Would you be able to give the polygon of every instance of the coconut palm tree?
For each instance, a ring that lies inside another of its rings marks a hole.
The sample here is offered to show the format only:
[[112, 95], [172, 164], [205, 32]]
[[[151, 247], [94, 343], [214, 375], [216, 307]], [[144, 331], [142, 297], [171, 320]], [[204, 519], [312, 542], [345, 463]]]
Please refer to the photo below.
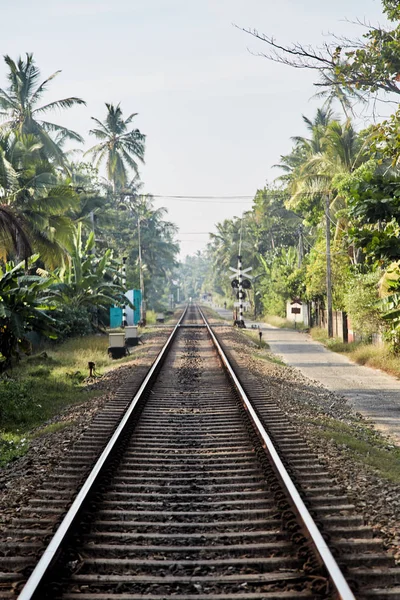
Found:
[[305, 159], [298, 169], [293, 180], [292, 193], [288, 206], [295, 207], [302, 196], [314, 194], [315, 196], [330, 194], [336, 205], [332, 207], [336, 210], [343, 208], [335, 192], [334, 179], [339, 175], [343, 175], [352, 172], [362, 162], [362, 155], [360, 151], [360, 140], [349, 119], [343, 124], [333, 119], [327, 124], [323, 135], [318, 142], [319, 150], [315, 151], [313, 145], [306, 140], [305, 142], [308, 146]]
[[325, 98], [324, 108], [329, 109], [335, 101], [340, 104], [345, 116], [346, 120], [350, 118], [351, 115], [354, 116], [353, 105], [358, 102], [365, 104], [367, 101], [366, 97], [355, 89], [344, 86], [339, 76], [334, 70], [331, 72], [320, 72], [320, 80], [316, 85], [322, 89], [322, 91], [316, 93], [313, 97], [321, 98]]
[[137, 160], [144, 163], [145, 141], [145, 135], [141, 133], [138, 129], [129, 129], [129, 126], [137, 113], [132, 113], [125, 121], [119, 104], [116, 106], [106, 103], [107, 115], [104, 123], [95, 117], [91, 117], [98, 126], [94, 129], [90, 130], [90, 134], [96, 137], [101, 142], [88, 150], [86, 154], [91, 155], [96, 161], [96, 168], [105, 161], [106, 163], [107, 176], [113, 187], [114, 192], [119, 191], [127, 187], [129, 178], [129, 170], [132, 169], [136, 175], [138, 172], [138, 165]]
[[287, 207], [304, 213], [309, 220], [315, 224], [319, 221], [323, 212], [323, 199], [326, 194], [330, 194], [333, 202], [332, 209], [336, 211], [344, 207], [334, 189], [334, 181], [336, 176], [352, 172], [362, 161], [361, 142], [349, 119], [342, 123], [335, 119], [331, 110], [319, 109], [314, 120], [302, 117], [311, 135], [307, 137], [294, 137], [295, 146], [291, 154], [281, 157], [281, 164], [277, 166], [283, 169], [285, 173], [280, 179], [286, 183], [290, 198], [286, 203]]
[[[59, 173], [49, 161], [41, 157], [42, 145], [35, 136], [9, 132], [0, 139], [0, 202], [7, 207], [7, 224], [12, 214], [17, 219], [32, 247], [49, 266], [55, 267], [63, 262], [67, 254], [72, 233], [74, 216], [80, 208], [80, 198], [74, 186], [69, 184], [68, 180], [61, 178]], [[22, 233], [18, 233], [19, 243], [15, 246], [12, 233], [5, 234], [3, 228], [3, 254], [7, 249], [14, 248], [18, 259], [26, 258]], [[16, 224], [13, 230], [20, 231]]]
[[38, 105], [47, 89], [49, 82], [57, 76], [61, 71], [57, 71], [40, 83], [40, 71], [36, 65], [32, 54], [27, 53], [25, 61], [21, 56], [16, 62], [6, 55], [4, 59], [9, 70], [7, 77], [9, 82], [7, 90], [0, 88], [0, 117], [3, 121], [0, 125], [1, 130], [14, 132], [25, 135], [35, 135], [42, 145], [41, 156], [51, 160], [65, 167], [65, 156], [59, 144], [52, 138], [52, 134], [80, 142], [84, 141], [78, 133], [54, 123], [42, 119], [41, 116], [55, 109], [64, 109], [85, 103], [81, 98], [71, 97], [58, 100], [42, 105]]

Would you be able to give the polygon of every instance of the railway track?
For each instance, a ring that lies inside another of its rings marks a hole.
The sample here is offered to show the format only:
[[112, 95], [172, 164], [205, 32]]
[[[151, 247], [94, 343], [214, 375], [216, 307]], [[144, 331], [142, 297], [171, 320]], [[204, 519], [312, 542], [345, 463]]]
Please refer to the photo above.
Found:
[[[333, 482], [317, 457], [310, 455], [307, 446], [257, 380], [224, 355], [220, 343], [196, 307], [190, 306], [154, 365], [127, 408], [128, 381], [116, 401], [99, 414], [93, 425], [65, 462], [64, 469], [43, 484], [12, 528], [3, 534], [0, 561], [0, 598], [84, 600], [164, 600], [254, 600], [308, 598], [400, 598], [400, 572]], [[54, 523], [60, 523], [53, 537]], [[91, 472], [90, 468], [103, 450]], [[80, 490], [73, 500], [78, 485]]]

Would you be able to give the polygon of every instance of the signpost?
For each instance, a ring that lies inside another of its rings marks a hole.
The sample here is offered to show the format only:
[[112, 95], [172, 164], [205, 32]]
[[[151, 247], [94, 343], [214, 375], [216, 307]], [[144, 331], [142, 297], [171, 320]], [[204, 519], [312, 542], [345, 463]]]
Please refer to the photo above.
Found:
[[301, 314], [301, 308], [302, 304], [300, 300], [298, 299], [294, 299], [291, 303], [291, 313], [294, 314], [294, 318], [295, 330], [296, 328], [296, 316], [297, 314]]

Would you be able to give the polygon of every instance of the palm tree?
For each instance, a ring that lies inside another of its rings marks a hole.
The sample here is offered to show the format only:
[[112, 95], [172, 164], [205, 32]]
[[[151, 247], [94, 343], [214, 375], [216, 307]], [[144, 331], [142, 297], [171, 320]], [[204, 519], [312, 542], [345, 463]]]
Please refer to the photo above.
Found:
[[[346, 200], [338, 191], [337, 182], [358, 167], [365, 159], [361, 138], [354, 129], [349, 119], [342, 123], [333, 119], [325, 125], [323, 133], [314, 128], [311, 133], [318, 139], [316, 143], [307, 139], [297, 138], [297, 144], [302, 145], [304, 152], [304, 162], [299, 162], [289, 175], [289, 191], [291, 196], [286, 205], [294, 210], [302, 209], [306, 214], [308, 220], [319, 226], [325, 221], [324, 215], [326, 207], [327, 195], [329, 199], [329, 213], [335, 223], [335, 239], [339, 242], [340, 238], [345, 243], [343, 235], [348, 229], [349, 224]], [[359, 251], [352, 245], [346, 249], [350, 258], [356, 264], [359, 260]]]
[[92, 118], [98, 126], [89, 132], [97, 138], [101, 142], [88, 150], [86, 154], [91, 154], [96, 161], [97, 168], [105, 159], [106, 163], [107, 177], [112, 184], [114, 193], [128, 186], [129, 173], [129, 169], [133, 170], [136, 175], [138, 172], [138, 165], [136, 161], [138, 160], [144, 163], [145, 141], [145, 135], [141, 133], [138, 129], [129, 129], [128, 127], [137, 113], [133, 113], [124, 121], [122, 111], [119, 104], [116, 106], [106, 103], [107, 111], [106, 120], [102, 122], [93, 116]]
[[354, 89], [347, 87], [342, 83], [337, 73], [334, 70], [330, 72], [320, 72], [320, 82], [316, 84], [319, 87], [323, 87], [322, 91], [316, 93], [313, 97], [325, 98], [324, 108], [329, 109], [335, 101], [339, 102], [344, 113], [346, 120], [350, 118], [350, 114], [354, 116], [353, 105], [357, 102], [366, 103], [367, 99], [354, 88]]
[[290, 198], [286, 203], [288, 208], [301, 211], [316, 224], [320, 218], [323, 208], [323, 197], [329, 193], [334, 203], [332, 207], [335, 211], [345, 207], [336, 193], [334, 187], [334, 180], [336, 176], [352, 172], [363, 160], [360, 138], [354, 129], [350, 120], [341, 123], [335, 119], [331, 110], [319, 109], [314, 120], [302, 117], [310, 133], [310, 137], [294, 137], [295, 146], [291, 154], [281, 157], [281, 164], [277, 166], [283, 169], [285, 173], [280, 179], [286, 183]]
[[61, 72], [57, 71], [40, 83], [40, 71], [36, 65], [32, 54], [26, 53], [26, 61], [20, 57], [16, 63], [7, 55], [3, 57], [9, 69], [8, 75], [9, 87], [5, 90], [0, 88], [0, 116], [3, 120], [0, 127], [4, 131], [10, 130], [23, 135], [35, 135], [42, 145], [41, 156], [54, 161], [60, 165], [65, 166], [65, 156], [59, 144], [50, 135], [55, 133], [58, 138], [68, 138], [79, 142], [83, 141], [80, 135], [73, 131], [49, 121], [43, 120], [39, 117], [55, 109], [64, 109], [85, 103], [82, 99], [75, 97], [64, 98], [41, 106], [37, 106], [47, 89], [48, 83]]
[[319, 139], [319, 151], [313, 151], [313, 145], [309, 144], [306, 159], [297, 171], [292, 188], [292, 196], [288, 205], [294, 208], [302, 196], [312, 194], [319, 196], [330, 194], [335, 204], [332, 208], [338, 210], [345, 207], [335, 192], [334, 179], [339, 175], [344, 175], [351, 172], [359, 165], [362, 158], [360, 150], [361, 142], [349, 119], [344, 124], [332, 119], [325, 128], [324, 135]]
[[[41, 259], [53, 267], [63, 263], [67, 254], [73, 230], [73, 223], [80, 208], [80, 198], [74, 186], [70, 185], [68, 180], [62, 179], [56, 169], [46, 160], [41, 158], [42, 145], [34, 135], [8, 132], [0, 140], [0, 202], [8, 208], [7, 223], [10, 223], [10, 215], [14, 215], [23, 229], [31, 247], [41, 255]], [[25, 245], [22, 234], [18, 232], [18, 240], [13, 241], [13, 236], [8, 227], [8, 234], [3, 233], [3, 253], [14, 249], [19, 259], [26, 258]], [[15, 225], [13, 230], [18, 231]]]
[[141, 241], [141, 251], [143, 266], [146, 271], [153, 276], [165, 276], [168, 270], [176, 265], [175, 257], [179, 249], [174, 237], [177, 232], [177, 227], [171, 222], [164, 220], [168, 210], [164, 207], [154, 208], [152, 203], [151, 196], [143, 195], [137, 198], [132, 198], [129, 208], [134, 221], [140, 229]]
[[[309, 133], [309, 137], [297, 136], [291, 138], [295, 144], [290, 154], [281, 156], [281, 162], [273, 166], [284, 170], [284, 175], [276, 178], [286, 184], [290, 194], [295, 195], [298, 190], [298, 186], [303, 168], [311, 156], [320, 155], [323, 151], [324, 141], [327, 127], [334, 117], [332, 110], [323, 108], [317, 110], [316, 117], [312, 120], [303, 115], [302, 117]], [[297, 205], [292, 202], [290, 208]]]

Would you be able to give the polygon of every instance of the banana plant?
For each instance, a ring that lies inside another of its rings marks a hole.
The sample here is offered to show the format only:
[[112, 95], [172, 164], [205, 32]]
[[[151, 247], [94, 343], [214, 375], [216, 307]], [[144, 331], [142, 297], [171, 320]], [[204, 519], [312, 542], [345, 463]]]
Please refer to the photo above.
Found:
[[[28, 332], [33, 331], [50, 338], [57, 338], [55, 322], [50, 312], [55, 309], [55, 303], [53, 295], [48, 293], [52, 279], [35, 275], [25, 275], [26, 262], [24, 261], [14, 266], [12, 263], [7, 263], [4, 269], [0, 269], [0, 371], [9, 367], [14, 359], [19, 359], [21, 352], [28, 352], [30, 347]], [[28, 262], [28, 266], [32, 266], [38, 259], [38, 255], [33, 255]]]
[[82, 239], [82, 224], [78, 223], [74, 234], [69, 263], [65, 268], [59, 269], [53, 277], [53, 282], [51, 286], [51, 291], [57, 299], [59, 304], [77, 308], [81, 307], [92, 308], [105, 308], [115, 305], [130, 304], [124, 295], [125, 291], [118, 279], [118, 269], [110, 248], [104, 252], [100, 259], [95, 255], [95, 239], [92, 231], [85, 244]]

